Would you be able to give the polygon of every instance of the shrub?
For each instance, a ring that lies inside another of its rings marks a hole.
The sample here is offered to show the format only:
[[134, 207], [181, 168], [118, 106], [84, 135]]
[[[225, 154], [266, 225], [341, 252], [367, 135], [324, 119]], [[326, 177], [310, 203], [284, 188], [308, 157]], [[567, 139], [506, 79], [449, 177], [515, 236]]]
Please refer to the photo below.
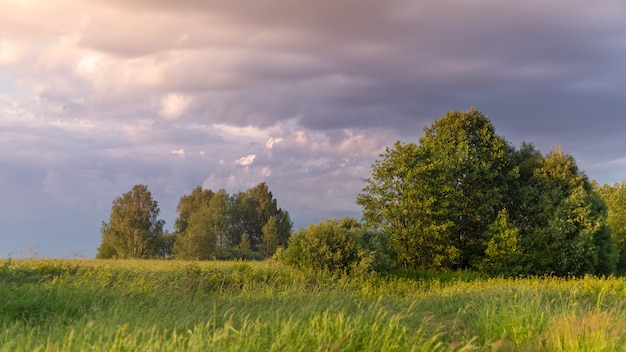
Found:
[[386, 272], [390, 267], [390, 260], [384, 249], [385, 241], [379, 233], [368, 230], [355, 219], [347, 217], [340, 220], [335, 219], [324, 221], [315, 225], [311, 224], [305, 229], [301, 229], [290, 237], [288, 248], [281, 252], [279, 259], [286, 263], [306, 270], [323, 271], [342, 274], [363, 274], [375, 272]]
[[261, 253], [250, 250], [231, 248], [221, 248], [217, 250], [215, 255], [215, 259], [220, 260], [253, 260], [260, 261], [265, 258]]

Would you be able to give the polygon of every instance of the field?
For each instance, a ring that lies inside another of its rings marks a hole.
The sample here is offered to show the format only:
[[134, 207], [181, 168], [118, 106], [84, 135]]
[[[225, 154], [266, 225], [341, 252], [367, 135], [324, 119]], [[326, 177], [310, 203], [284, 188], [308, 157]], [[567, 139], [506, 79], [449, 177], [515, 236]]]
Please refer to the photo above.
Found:
[[44, 260], [0, 260], [0, 351], [385, 351], [626, 351], [626, 280], [622, 278], [547, 278], [489, 279], [466, 273], [401, 273], [389, 278], [366, 277], [353, 278], [304, 273], [275, 262], [215, 262]]

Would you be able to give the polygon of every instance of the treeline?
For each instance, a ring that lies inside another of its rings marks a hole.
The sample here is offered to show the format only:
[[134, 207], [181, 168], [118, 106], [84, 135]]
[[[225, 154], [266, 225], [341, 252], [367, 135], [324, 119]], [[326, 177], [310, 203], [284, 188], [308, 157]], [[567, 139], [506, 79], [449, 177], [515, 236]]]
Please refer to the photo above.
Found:
[[254, 188], [231, 195], [222, 189], [214, 191], [197, 187], [189, 194], [181, 197], [177, 207], [178, 216], [175, 221], [173, 233], [163, 232], [163, 220], [158, 219], [160, 210], [146, 185], [135, 185], [132, 190], [117, 198], [113, 203], [109, 223], [103, 222], [101, 231], [102, 241], [97, 253], [97, 258], [150, 258], [161, 257], [202, 260], [213, 259], [260, 259], [273, 255], [279, 246], [286, 246], [293, 225], [288, 212], [279, 207], [266, 183], [261, 183]]
[[102, 223], [102, 244], [98, 250], [98, 258], [131, 258], [164, 257], [188, 259], [268, 258], [278, 252], [276, 258], [304, 269], [347, 273], [381, 272], [392, 268], [465, 269], [506, 276], [547, 274], [562, 276], [590, 274], [606, 275], [626, 271], [626, 180], [620, 184], [599, 186], [580, 171], [573, 157], [556, 148], [545, 156], [528, 143], [515, 147], [498, 134], [487, 116], [474, 109], [449, 112], [424, 129], [424, 134], [418, 142], [400, 143], [388, 148], [372, 166], [372, 172], [356, 202], [363, 207], [362, 221], [350, 218], [324, 221], [293, 233], [289, 213], [279, 208], [265, 182], [250, 190], [231, 195], [222, 189], [216, 192], [198, 187], [180, 199], [173, 233], [164, 233], [157, 203], [153, 201], [146, 186], [139, 185], [114, 201], [109, 223]]

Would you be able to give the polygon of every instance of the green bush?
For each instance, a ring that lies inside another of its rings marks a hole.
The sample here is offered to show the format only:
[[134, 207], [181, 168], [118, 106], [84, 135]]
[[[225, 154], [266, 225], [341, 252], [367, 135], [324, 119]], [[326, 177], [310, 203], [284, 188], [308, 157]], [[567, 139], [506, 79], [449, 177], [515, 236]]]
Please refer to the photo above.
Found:
[[390, 267], [390, 260], [384, 249], [385, 245], [384, 238], [378, 233], [369, 230], [364, 227], [355, 219], [347, 217], [340, 220], [333, 219], [310, 225], [305, 229], [301, 229], [290, 237], [288, 248], [281, 252], [279, 259], [286, 263], [306, 270], [321, 271], [342, 274], [366, 274], [374, 272], [382, 273], [387, 271]]
[[217, 250], [215, 255], [215, 259], [220, 260], [255, 260], [260, 261], [265, 258], [261, 253], [250, 250], [231, 248], [221, 248]]

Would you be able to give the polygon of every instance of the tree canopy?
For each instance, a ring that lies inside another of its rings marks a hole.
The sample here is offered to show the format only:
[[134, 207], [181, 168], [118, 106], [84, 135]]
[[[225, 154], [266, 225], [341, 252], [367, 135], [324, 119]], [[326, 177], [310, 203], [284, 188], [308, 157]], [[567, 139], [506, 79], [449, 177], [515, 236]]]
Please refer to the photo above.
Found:
[[586, 177], [578, 169], [573, 158], [558, 149], [545, 157], [525, 142], [518, 151], [497, 134], [488, 117], [473, 108], [468, 111], [454, 111], [446, 114], [424, 129], [424, 134], [417, 143], [397, 143], [372, 165], [372, 176], [364, 180], [365, 186], [357, 201], [363, 208], [363, 217], [368, 225], [388, 234], [399, 265], [410, 267], [479, 269], [510, 274], [533, 273], [550, 273], [559, 275], [609, 272], [615, 268], [615, 258], [610, 253], [613, 243], [604, 223], [606, 208]]
[[175, 222], [176, 234], [176, 239], [174, 243], [173, 256], [179, 259], [206, 259], [219, 257], [221, 252], [239, 250], [245, 252], [253, 251], [262, 253], [266, 257], [272, 256], [279, 246], [286, 246], [291, 231], [292, 223], [288, 212], [278, 207], [276, 200], [265, 182], [260, 184], [246, 191], [231, 195], [222, 189], [215, 192], [197, 187], [188, 195], [182, 196], [177, 208], [179, 215]]
[[615, 243], [618, 259], [618, 268], [620, 272], [626, 272], [626, 179], [613, 185], [606, 185], [601, 186], [594, 184], [595, 188], [607, 205], [608, 209], [608, 213], [606, 223], [610, 231], [611, 236]]
[[158, 256], [160, 239], [163, 234], [164, 221], [158, 218], [160, 211], [157, 201], [153, 200], [152, 196], [146, 185], [135, 185], [130, 191], [115, 199], [112, 206], [109, 222], [103, 222], [101, 231], [102, 241], [97, 253], [97, 258], [146, 258]]

